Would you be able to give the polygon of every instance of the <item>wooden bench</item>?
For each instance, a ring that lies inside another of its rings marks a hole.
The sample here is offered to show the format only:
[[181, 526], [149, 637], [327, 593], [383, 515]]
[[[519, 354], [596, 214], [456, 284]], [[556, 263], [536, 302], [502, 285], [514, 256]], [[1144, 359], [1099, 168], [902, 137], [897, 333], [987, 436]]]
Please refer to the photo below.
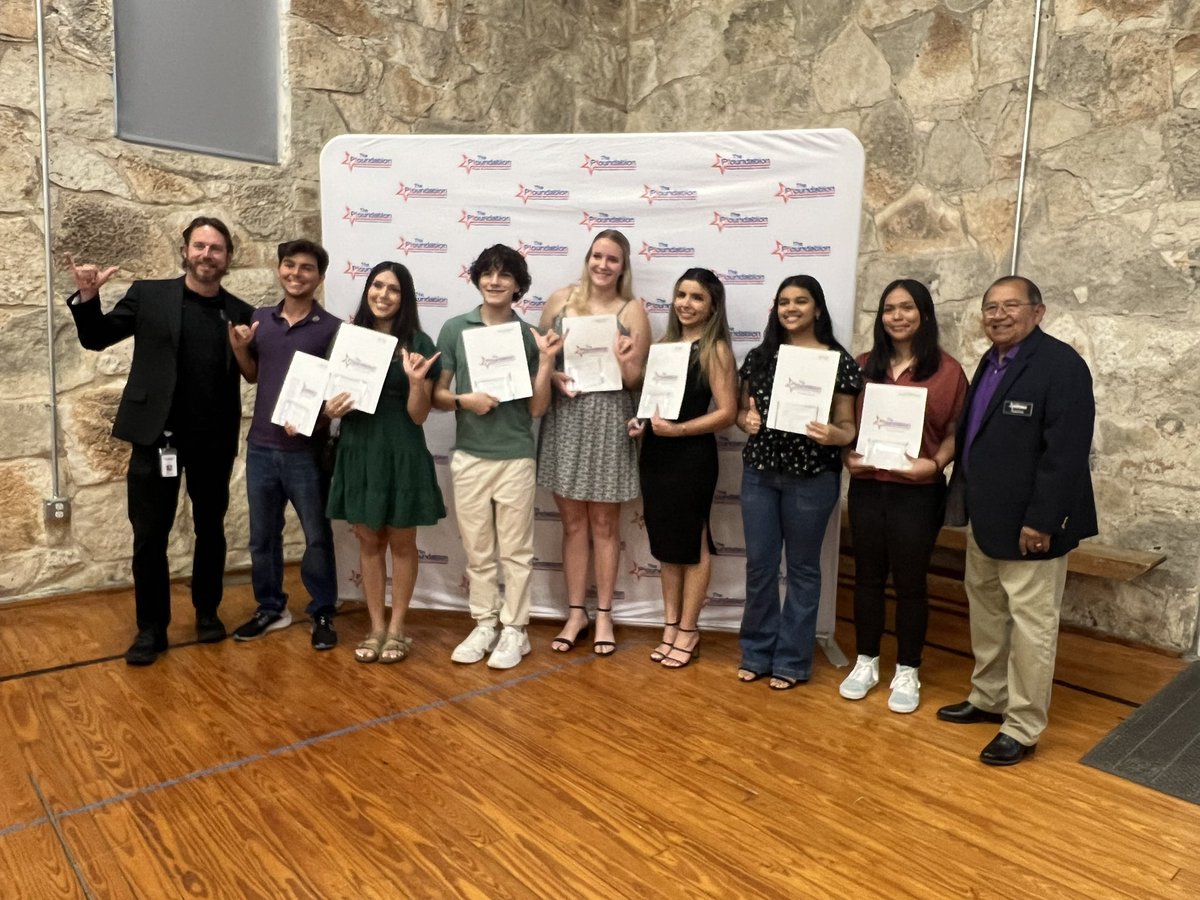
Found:
[[[1131, 550], [1104, 544], [1090, 539], [1084, 541], [1068, 554], [1068, 572], [1128, 582], [1132, 581], [1161, 564], [1167, 556], [1159, 552]], [[966, 602], [966, 594], [961, 580], [965, 561], [966, 529], [958, 527], [943, 527], [939, 534], [928, 578], [930, 595], [946, 599]], [[841, 555], [839, 573], [842, 578], [854, 578], [853, 541], [847, 513], [843, 509], [841, 532]]]

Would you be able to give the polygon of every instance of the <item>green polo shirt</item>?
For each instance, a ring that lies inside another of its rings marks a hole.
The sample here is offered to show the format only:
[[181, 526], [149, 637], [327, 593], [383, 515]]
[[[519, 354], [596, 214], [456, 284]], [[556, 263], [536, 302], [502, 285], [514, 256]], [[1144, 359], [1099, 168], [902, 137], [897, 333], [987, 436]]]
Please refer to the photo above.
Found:
[[[535, 444], [528, 398], [501, 403], [483, 417], [464, 409], [456, 411], [456, 449], [484, 459], [514, 459], [535, 457]], [[472, 389], [462, 335], [468, 329], [484, 327], [480, 307], [450, 319], [442, 327], [437, 342], [442, 368], [454, 372], [454, 393], [459, 394], [471, 393]], [[514, 312], [513, 320], [520, 322], [531, 379], [536, 375], [539, 363], [539, 352], [533, 334], [534, 329]]]

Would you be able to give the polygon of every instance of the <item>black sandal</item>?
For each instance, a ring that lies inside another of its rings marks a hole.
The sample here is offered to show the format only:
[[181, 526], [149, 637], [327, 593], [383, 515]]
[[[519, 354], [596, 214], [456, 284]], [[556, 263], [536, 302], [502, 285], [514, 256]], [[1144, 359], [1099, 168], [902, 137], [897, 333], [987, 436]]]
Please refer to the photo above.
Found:
[[[551, 646], [552, 651], [561, 653], [565, 653], [569, 652], [575, 648], [577, 642], [586, 637], [589, 631], [591, 622], [587, 615], [586, 609], [586, 605], [569, 605], [568, 609], [583, 609], [585, 612], [585, 623], [576, 633], [574, 637], [570, 639], [560, 636], [553, 639]], [[559, 648], [554, 644], [564, 644], [565, 648]]]
[[[700, 638], [699, 635], [692, 649], [685, 649], [673, 644], [667, 656], [663, 658], [661, 664], [664, 668], [673, 669], [680, 669], [686, 667], [694, 660], [699, 658], [700, 652]], [[687, 660], [679, 660], [669, 654], [676, 652], [687, 655]], [[688, 629], [678, 628], [679, 633], [700, 633], [699, 629]]]
[[[593, 642], [593, 651], [596, 655], [603, 656], [611, 656], [615, 651], [617, 646], [615, 640], [597, 640]], [[596, 607], [597, 619], [601, 613], [611, 614], [613, 607], [605, 608]]]
[[[649, 657], [652, 662], [660, 664], [674, 646], [674, 644], [663, 639], [660, 643], [658, 647], [667, 646], [668, 650], [662, 653], [658, 648], [651, 652]], [[680, 620], [678, 619], [673, 622], [664, 622], [664, 630], [667, 628], [678, 628]]]

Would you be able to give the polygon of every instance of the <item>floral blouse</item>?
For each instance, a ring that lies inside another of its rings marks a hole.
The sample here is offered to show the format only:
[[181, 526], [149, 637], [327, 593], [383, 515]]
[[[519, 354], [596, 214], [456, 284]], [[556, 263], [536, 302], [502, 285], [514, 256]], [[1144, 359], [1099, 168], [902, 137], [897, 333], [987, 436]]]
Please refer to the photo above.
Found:
[[[758, 470], [805, 477], [810, 477], [827, 472], [841, 472], [841, 447], [817, 444], [805, 435], [768, 428], [764, 425], [757, 434], [749, 436], [743, 450], [744, 467]], [[758, 346], [749, 352], [739, 371], [741, 382], [749, 391], [764, 422], [768, 416], [778, 351], [768, 360]], [[864, 387], [860, 367], [849, 354], [841, 350], [834, 394], [858, 395]]]

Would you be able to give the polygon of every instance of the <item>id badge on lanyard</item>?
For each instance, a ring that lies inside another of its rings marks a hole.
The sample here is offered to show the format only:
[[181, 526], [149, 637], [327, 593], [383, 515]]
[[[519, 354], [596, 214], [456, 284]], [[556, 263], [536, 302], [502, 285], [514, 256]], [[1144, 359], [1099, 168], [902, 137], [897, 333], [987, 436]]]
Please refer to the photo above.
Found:
[[165, 445], [159, 449], [160, 475], [165, 478], [176, 478], [179, 474], [177, 450], [171, 446], [172, 431], [164, 431]]

